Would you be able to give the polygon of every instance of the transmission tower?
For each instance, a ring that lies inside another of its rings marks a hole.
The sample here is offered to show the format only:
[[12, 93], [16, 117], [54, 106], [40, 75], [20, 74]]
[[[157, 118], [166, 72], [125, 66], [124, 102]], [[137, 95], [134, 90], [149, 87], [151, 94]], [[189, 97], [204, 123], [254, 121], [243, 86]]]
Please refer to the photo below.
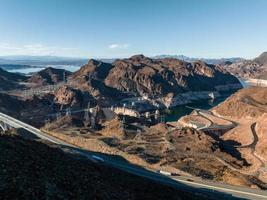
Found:
[[56, 114], [56, 118], [58, 121], [61, 117], [61, 112], [57, 113]]
[[64, 70], [63, 75], [63, 83], [66, 83], [66, 72]]
[[84, 109], [84, 119], [86, 122], [89, 121], [89, 110], [88, 109]]
[[165, 121], [165, 116], [163, 115], [161, 115], [161, 120], [160, 118], [161, 123], [164, 123]]
[[67, 107], [66, 116], [71, 116], [71, 110], [72, 109], [68, 108]]
[[95, 126], [95, 117], [92, 116], [91, 119], [91, 126], [94, 130]]
[[90, 118], [89, 117], [90, 106], [90, 102], [88, 102], [87, 107], [87, 109], [84, 109], [84, 119], [85, 121], [89, 121]]

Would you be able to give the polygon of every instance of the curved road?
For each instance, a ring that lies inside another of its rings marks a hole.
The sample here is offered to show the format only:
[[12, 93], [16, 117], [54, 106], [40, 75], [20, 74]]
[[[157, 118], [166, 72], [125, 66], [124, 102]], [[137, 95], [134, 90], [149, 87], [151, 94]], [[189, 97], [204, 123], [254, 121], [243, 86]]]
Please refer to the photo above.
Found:
[[[218, 116], [213, 113], [212, 112], [196, 108], [186, 106], [188, 107], [188, 108], [196, 110], [197, 113], [204, 118], [210, 121], [210, 126], [204, 126], [197, 129], [200, 130], [205, 129], [205, 130], [209, 129], [228, 128], [235, 127], [239, 124], [238, 123], [231, 120], [225, 119], [224, 117]], [[234, 146], [237, 148], [251, 148], [252, 150], [252, 155], [261, 163], [261, 167], [265, 167], [265, 164], [260, 157], [256, 154], [255, 149], [257, 143], [259, 139], [255, 129], [256, 125], [256, 122], [255, 122], [250, 126], [253, 136], [253, 140], [251, 144], [240, 146]], [[213, 121], [211, 120], [206, 116], [205, 117], [205, 113], [207, 113], [212, 116], [217, 117], [226, 121], [228, 121], [232, 123], [231, 125], [223, 126], [221, 126], [215, 125]], [[238, 172], [243, 173], [239, 170], [228, 164], [226, 165], [236, 171], [240, 171]], [[258, 170], [255, 175], [259, 175], [259, 174]], [[220, 159], [218, 159], [224, 162], [225, 164], [227, 163]]]
[[[237, 126], [238, 124], [238, 123], [224, 118], [220, 116], [218, 116], [213, 113], [209, 111], [200, 109], [187, 106], [186, 107], [196, 111], [198, 115], [199, 115], [205, 119], [209, 121], [210, 124], [202, 127], [196, 128], [199, 130], [201, 130], [206, 129], [204, 130], [211, 129], [224, 129], [233, 128]], [[230, 125], [217, 125], [210, 119], [206, 116], [206, 113], [214, 117], [216, 117], [229, 122], [232, 124]]]

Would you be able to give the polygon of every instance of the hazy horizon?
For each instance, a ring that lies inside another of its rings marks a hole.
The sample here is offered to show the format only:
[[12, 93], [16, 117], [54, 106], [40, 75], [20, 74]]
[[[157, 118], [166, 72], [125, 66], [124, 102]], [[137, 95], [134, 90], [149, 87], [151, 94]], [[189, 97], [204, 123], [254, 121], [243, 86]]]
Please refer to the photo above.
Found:
[[10, 55], [0, 55], [0, 59], [3, 58], [11, 58], [15, 60], [17, 60], [19, 57], [24, 58], [22, 57], [27, 57], [38, 58], [38, 57], [42, 58], [49, 57], [54, 58], [79, 59], [113, 59], [128, 58], [135, 55], [143, 55], [147, 57], [151, 57], [151, 58], [159, 56], [171, 56], [169, 57], [176, 56], [183, 56], [188, 58], [197, 59], [223, 59], [236, 58], [249, 59], [253, 59], [260, 55], [260, 54], [254, 57], [248, 58], [240, 57], [240, 56], [222, 57], [202, 57], [190, 56], [182, 54], [161, 54], [148, 56], [148, 55], [141, 53], [137, 53], [139, 54], [134, 54], [127, 56], [108, 57], [95, 57], [91, 56], [87, 57], [82, 57], [76, 56], [78, 57], [73, 56], [49, 55], [22, 55], [18, 54]]

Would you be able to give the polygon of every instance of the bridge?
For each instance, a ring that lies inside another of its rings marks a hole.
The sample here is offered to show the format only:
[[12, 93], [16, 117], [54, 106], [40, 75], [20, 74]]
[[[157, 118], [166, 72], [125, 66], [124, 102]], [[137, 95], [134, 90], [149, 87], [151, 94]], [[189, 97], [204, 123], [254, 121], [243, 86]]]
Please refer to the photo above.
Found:
[[59, 145], [60, 148], [67, 148], [69, 152], [73, 152], [85, 157], [90, 160], [94, 162], [99, 162], [99, 156], [102, 163], [103, 164], [113, 167], [131, 174], [146, 178], [166, 185], [170, 185], [176, 188], [181, 190], [185, 190], [197, 193], [209, 193], [213, 195], [219, 199], [231, 199], [231, 197], [239, 197], [248, 199], [263, 200], [267, 200], [267, 191], [257, 190], [249, 188], [230, 185], [225, 184], [216, 182], [208, 181], [203, 180], [195, 177], [190, 176], [164, 175], [160, 174], [156, 171], [150, 170], [133, 165], [129, 163], [124, 162], [110, 156], [99, 153], [94, 152], [90, 152], [80, 148], [47, 134], [32, 126], [23, 122], [3, 113], [0, 113], [0, 122], [5, 124], [11, 127], [24, 129], [28, 131], [39, 138], [46, 140]]

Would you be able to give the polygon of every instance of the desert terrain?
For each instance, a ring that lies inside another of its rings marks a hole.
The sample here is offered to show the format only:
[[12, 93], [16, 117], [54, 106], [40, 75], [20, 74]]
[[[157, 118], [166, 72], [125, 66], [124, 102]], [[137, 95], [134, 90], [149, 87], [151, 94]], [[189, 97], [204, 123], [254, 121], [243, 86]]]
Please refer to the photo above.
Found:
[[[240, 173], [254, 176], [263, 182], [267, 182], [266, 175], [266, 154], [264, 153], [266, 150], [265, 146], [266, 138], [266, 122], [267, 112], [266, 108], [267, 102], [267, 88], [261, 87], [251, 87], [249, 88], [243, 89], [234, 94], [221, 104], [207, 112], [200, 110], [180, 119], [178, 123], [185, 125], [194, 126], [198, 129], [201, 129], [213, 135], [215, 135], [222, 140], [235, 148], [239, 152], [241, 157], [247, 161], [248, 165], [238, 170]], [[204, 124], [203, 126], [199, 126], [200, 123]], [[203, 121], [206, 120], [206, 123]]]

